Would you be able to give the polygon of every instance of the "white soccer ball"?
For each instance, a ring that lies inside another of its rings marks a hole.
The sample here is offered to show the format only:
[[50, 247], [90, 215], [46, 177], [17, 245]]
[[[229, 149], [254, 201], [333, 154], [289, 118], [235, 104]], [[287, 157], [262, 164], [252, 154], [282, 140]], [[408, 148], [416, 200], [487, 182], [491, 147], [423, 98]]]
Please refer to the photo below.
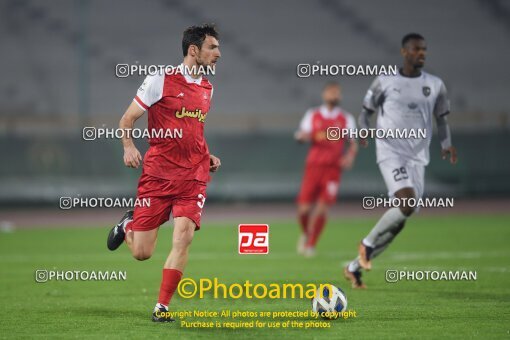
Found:
[[318, 315], [325, 319], [335, 319], [339, 317], [341, 313], [345, 311], [347, 307], [347, 298], [344, 292], [340, 289], [330, 284], [326, 284], [318, 288], [312, 301], [312, 311], [320, 314]]

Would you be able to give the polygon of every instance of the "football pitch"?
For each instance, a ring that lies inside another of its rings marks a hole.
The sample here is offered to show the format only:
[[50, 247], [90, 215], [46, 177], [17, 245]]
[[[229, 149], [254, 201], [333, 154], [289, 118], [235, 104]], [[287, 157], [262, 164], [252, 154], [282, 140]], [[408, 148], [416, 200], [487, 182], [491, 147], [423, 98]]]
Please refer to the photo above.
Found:
[[[0, 234], [1, 297], [0, 338], [26, 338], [36, 337], [59, 338], [142, 338], [217, 339], [291, 338], [295, 339], [384, 338], [508, 338], [510, 327], [510, 241], [509, 215], [465, 215], [453, 216], [415, 216], [409, 220], [404, 230], [385, 253], [374, 261], [374, 269], [364, 276], [368, 290], [353, 290], [342, 274], [342, 266], [355, 255], [357, 244], [375, 222], [376, 218], [354, 218], [330, 221], [320, 241], [315, 258], [305, 259], [295, 253], [298, 227], [294, 221], [280, 222], [262, 221], [270, 224], [270, 251], [268, 255], [239, 255], [237, 251], [237, 225], [230, 222], [222, 224], [205, 224], [195, 237], [184, 278], [217, 278], [223, 284], [243, 283], [247, 280], [253, 283], [331, 283], [343, 289], [348, 297], [348, 309], [356, 311], [357, 317], [328, 321], [328, 328], [185, 328], [180, 323], [156, 324], [150, 318], [158, 293], [162, 267], [171, 243], [171, 228], [166, 224], [159, 232], [157, 248], [152, 258], [143, 262], [134, 261], [125, 245], [115, 252], [108, 252], [105, 242], [109, 227], [88, 226], [60, 229], [20, 229]], [[209, 293], [203, 298], [184, 299], [176, 293], [170, 307], [171, 311], [308, 311], [311, 306], [310, 299], [249, 299], [215, 298]], [[126, 281], [51, 281], [44, 283], [35, 283], [35, 270], [127, 271]], [[415, 271], [477, 271], [476, 281], [459, 281], [405, 280], [394, 283], [385, 282], [385, 273], [387, 269]], [[293, 318], [255, 318], [267, 322], [285, 322]], [[224, 318], [191, 318], [187, 321], [224, 321]], [[301, 321], [320, 321], [310, 318]]]

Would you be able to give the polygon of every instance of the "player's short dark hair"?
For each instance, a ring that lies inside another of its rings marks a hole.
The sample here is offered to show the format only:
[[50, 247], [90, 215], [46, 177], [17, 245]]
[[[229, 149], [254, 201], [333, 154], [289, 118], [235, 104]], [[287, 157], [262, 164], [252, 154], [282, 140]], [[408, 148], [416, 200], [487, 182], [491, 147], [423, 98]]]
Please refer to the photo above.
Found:
[[402, 38], [401, 45], [403, 47], [411, 40], [425, 40], [425, 38], [421, 35], [417, 33], [411, 33], [407, 34]]
[[330, 81], [328, 82], [324, 85], [323, 90], [325, 90], [331, 87], [336, 87], [340, 89], [341, 89], [341, 85], [338, 82], [334, 81]]
[[207, 36], [211, 36], [219, 40], [219, 35], [214, 24], [204, 24], [200, 26], [193, 26], [189, 27], [183, 32], [182, 45], [183, 52], [183, 56], [187, 56], [188, 52], [189, 45], [196, 45], [200, 49], [206, 37]]

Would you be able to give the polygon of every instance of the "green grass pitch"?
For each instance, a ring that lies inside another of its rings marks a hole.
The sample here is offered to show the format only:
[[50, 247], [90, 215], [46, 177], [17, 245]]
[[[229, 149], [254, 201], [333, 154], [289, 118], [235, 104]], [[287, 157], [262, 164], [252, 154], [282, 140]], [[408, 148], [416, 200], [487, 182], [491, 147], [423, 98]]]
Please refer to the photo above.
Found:
[[[261, 220], [239, 222], [270, 223], [270, 255], [237, 255], [237, 225], [230, 223], [211, 225], [205, 224], [194, 240], [185, 276], [197, 279], [218, 277], [222, 283], [241, 283], [248, 279], [254, 283], [313, 283], [328, 282], [343, 288], [349, 300], [349, 308], [357, 311], [358, 317], [345, 320], [333, 320], [328, 329], [196, 329], [182, 328], [178, 322], [171, 324], [154, 324], [149, 318], [158, 293], [162, 265], [170, 247], [171, 228], [165, 225], [160, 231], [156, 252], [149, 261], [139, 262], [133, 259], [124, 244], [116, 253], [107, 251], [105, 241], [109, 227], [68, 229], [22, 229], [0, 234], [0, 294], [2, 305], [0, 316], [0, 338], [46, 337], [51, 338], [125, 338], [242, 339], [265, 338], [269, 339], [410, 338], [508, 338], [510, 327], [510, 215], [475, 215], [432, 217], [418, 215], [413, 217], [386, 253], [374, 261], [374, 269], [364, 276], [368, 290], [355, 292], [343, 278], [341, 270], [343, 264], [355, 255], [357, 243], [373, 224], [375, 219], [350, 219], [330, 221], [319, 244], [317, 256], [312, 259], [305, 259], [295, 254], [298, 226], [290, 220], [286, 223]], [[203, 299], [184, 299], [176, 295], [171, 306], [172, 311], [201, 310], [219, 311], [223, 309], [261, 311], [306, 310], [311, 307], [308, 299], [255, 300], [243, 299], [213, 299], [209, 294]], [[35, 283], [34, 276], [35, 269], [80, 270], [127, 270], [127, 280], [114, 282], [53, 281], [46, 283]], [[477, 281], [421, 281], [385, 283], [386, 269], [431, 270], [477, 270]]]

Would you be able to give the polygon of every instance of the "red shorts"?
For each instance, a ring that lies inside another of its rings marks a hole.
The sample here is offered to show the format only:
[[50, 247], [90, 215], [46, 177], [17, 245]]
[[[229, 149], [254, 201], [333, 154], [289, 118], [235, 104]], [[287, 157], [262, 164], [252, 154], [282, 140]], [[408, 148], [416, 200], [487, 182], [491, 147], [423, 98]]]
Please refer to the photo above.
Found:
[[196, 230], [200, 229], [200, 223], [202, 210], [206, 199], [206, 183], [194, 180], [167, 180], [151, 176], [144, 173], [139, 180], [137, 196], [139, 199], [146, 198], [150, 198], [150, 206], [139, 206], [135, 207], [132, 225], [132, 230], [137, 231], [148, 231], [157, 228], [164, 223], [169, 220], [171, 212], [174, 218], [179, 217], [186, 217], [192, 220], [196, 226]]
[[298, 203], [306, 204], [313, 203], [317, 201], [323, 202], [328, 204], [332, 204], [336, 202], [337, 195], [341, 176], [341, 170], [336, 166], [309, 165], [305, 165], [305, 172], [300, 192], [297, 199]]

